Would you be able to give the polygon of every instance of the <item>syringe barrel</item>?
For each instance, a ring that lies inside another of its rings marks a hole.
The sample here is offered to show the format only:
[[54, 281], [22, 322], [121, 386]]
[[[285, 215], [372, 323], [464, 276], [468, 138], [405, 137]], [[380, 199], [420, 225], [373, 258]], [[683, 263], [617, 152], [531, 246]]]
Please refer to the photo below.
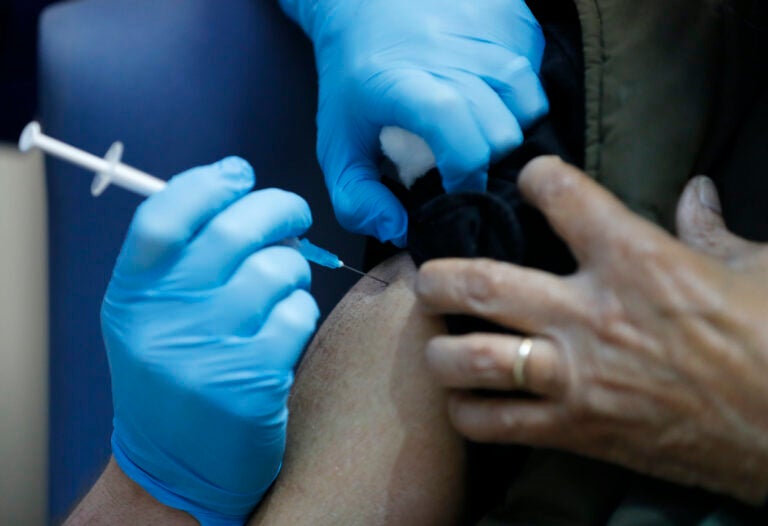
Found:
[[149, 196], [160, 191], [165, 188], [166, 184], [164, 180], [157, 178], [127, 165], [121, 163], [114, 166], [114, 170], [111, 174], [112, 178], [112, 183], [116, 185], [144, 196]]
[[103, 159], [74, 147], [61, 141], [44, 135], [40, 135], [35, 138], [35, 145], [49, 154], [59, 158], [73, 163], [95, 172], [101, 172], [109, 169], [109, 163]]
[[162, 180], [127, 165], [120, 163], [113, 165], [108, 161], [53, 138], [41, 134], [35, 138], [36, 145], [49, 154], [73, 163], [97, 173], [107, 174], [112, 183], [116, 185], [144, 196], [149, 196], [163, 189], [166, 183]]

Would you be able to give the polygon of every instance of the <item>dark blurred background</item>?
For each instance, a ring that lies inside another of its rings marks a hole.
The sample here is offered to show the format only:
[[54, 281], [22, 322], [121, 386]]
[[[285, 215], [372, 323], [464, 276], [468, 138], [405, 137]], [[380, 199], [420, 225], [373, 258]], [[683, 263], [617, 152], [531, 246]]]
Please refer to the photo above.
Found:
[[4, 101], [0, 111], [0, 141], [15, 142], [23, 126], [32, 119], [36, 112], [37, 92], [36, 58], [37, 48], [37, 24], [40, 13], [45, 6], [52, 4], [53, 0], [0, 0], [0, 101]]

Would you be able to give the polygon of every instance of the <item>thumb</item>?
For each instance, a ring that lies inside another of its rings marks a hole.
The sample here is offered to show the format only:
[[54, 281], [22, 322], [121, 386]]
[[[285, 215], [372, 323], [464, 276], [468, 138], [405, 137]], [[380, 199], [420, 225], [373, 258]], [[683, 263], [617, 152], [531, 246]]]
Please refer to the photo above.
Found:
[[329, 186], [332, 202], [337, 219], [343, 227], [350, 231], [373, 236], [383, 242], [389, 241], [402, 248], [406, 243], [408, 218], [404, 207], [391, 191], [378, 180], [378, 175], [373, 165], [363, 164], [346, 166], [333, 187]]
[[684, 243], [695, 250], [722, 260], [734, 260], [754, 252], [755, 248], [754, 244], [736, 236], [729, 232], [723, 220], [720, 201], [717, 190], [712, 180], [705, 176], [697, 176], [688, 183], [679, 201], [676, 216], [678, 238]]

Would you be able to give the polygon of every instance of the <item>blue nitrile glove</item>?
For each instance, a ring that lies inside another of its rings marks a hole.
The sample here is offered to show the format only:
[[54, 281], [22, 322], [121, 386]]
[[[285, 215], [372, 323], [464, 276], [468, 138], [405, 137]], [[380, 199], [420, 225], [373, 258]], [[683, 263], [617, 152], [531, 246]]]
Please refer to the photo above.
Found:
[[288, 237], [300, 235], [312, 224], [308, 204], [297, 195], [272, 188], [253, 192], [254, 176], [251, 167], [239, 158], [228, 158], [214, 165], [193, 169], [172, 179], [165, 190], [147, 199], [136, 212], [102, 305], [102, 327], [111, 369], [114, 407], [113, 454], [122, 470], [162, 503], [189, 512], [204, 525], [242, 524], [279, 472], [284, 451], [288, 395], [293, 379], [293, 369], [314, 329], [320, 312], [308, 291], [311, 275], [307, 262], [295, 249], [272, 245]]
[[488, 165], [522, 143], [522, 130], [546, 113], [549, 105], [537, 75], [543, 54], [544, 42], [542, 30], [523, 0], [279, 0], [284, 10], [302, 27], [314, 43], [319, 79], [318, 154], [338, 220], [345, 228], [403, 245], [406, 240], [407, 216], [400, 202], [380, 183], [377, 167], [379, 130], [386, 125], [399, 126], [425, 139], [435, 154], [446, 191], [485, 190]]

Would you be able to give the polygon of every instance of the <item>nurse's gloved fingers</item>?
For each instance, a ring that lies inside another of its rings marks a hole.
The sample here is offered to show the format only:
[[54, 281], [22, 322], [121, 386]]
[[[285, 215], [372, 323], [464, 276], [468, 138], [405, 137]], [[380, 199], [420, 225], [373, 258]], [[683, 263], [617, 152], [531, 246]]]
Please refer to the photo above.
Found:
[[456, 89], [466, 97], [470, 104], [479, 126], [491, 148], [491, 160], [495, 162], [523, 143], [523, 133], [517, 120], [496, 92], [480, 78], [466, 73], [454, 73], [451, 80]]
[[406, 246], [408, 218], [402, 203], [378, 179], [378, 173], [374, 166], [365, 162], [350, 162], [345, 164], [341, 172], [335, 180], [326, 179], [336, 217], [340, 224], [349, 231], [373, 236], [383, 242], [390, 241], [400, 247]]
[[548, 99], [539, 78], [527, 58], [519, 56], [510, 56], [510, 60], [506, 62], [504, 66], [492, 74], [483, 78], [488, 83], [504, 102], [506, 106], [515, 116], [521, 127], [525, 130], [542, 117], [547, 114], [549, 107]]
[[320, 313], [314, 298], [307, 292], [303, 290], [296, 290], [276, 305], [258, 333], [252, 339], [252, 347], [260, 353], [269, 348], [270, 352], [259, 362], [268, 367], [282, 369], [295, 367], [305, 347], [315, 332]]
[[281, 246], [273, 246], [259, 251], [245, 259], [226, 284], [216, 290], [212, 303], [209, 323], [217, 333], [248, 337], [256, 333], [265, 326], [272, 310], [282, 301], [298, 289], [309, 290], [311, 282], [311, 271], [308, 263], [295, 249]]
[[184, 285], [188, 287], [216, 286], [227, 280], [250, 254], [266, 246], [274, 244], [288, 238], [302, 235], [311, 225], [312, 219], [309, 207], [305, 200], [293, 193], [271, 188], [250, 193], [228, 207], [208, 222], [190, 244], [184, 257], [173, 271], [184, 278]]
[[195, 168], [178, 175], [171, 179], [165, 189], [150, 197], [140, 205], [134, 217], [116, 267], [116, 272], [126, 275], [138, 273], [167, 262], [173, 256], [178, 254], [193, 237], [197, 231], [222, 210], [250, 191], [256, 182], [253, 170], [247, 162], [237, 157], [229, 157], [211, 165]]
[[381, 82], [389, 82], [383, 102], [378, 100], [378, 114], [375, 119], [383, 125], [395, 124], [422, 137], [429, 145], [433, 152], [447, 192], [469, 191], [484, 191], [487, 184], [487, 172], [491, 157], [491, 148], [466, 97], [445, 81], [424, 71], [414, 70], [398, 70], [395, 78], [389, 78]]

